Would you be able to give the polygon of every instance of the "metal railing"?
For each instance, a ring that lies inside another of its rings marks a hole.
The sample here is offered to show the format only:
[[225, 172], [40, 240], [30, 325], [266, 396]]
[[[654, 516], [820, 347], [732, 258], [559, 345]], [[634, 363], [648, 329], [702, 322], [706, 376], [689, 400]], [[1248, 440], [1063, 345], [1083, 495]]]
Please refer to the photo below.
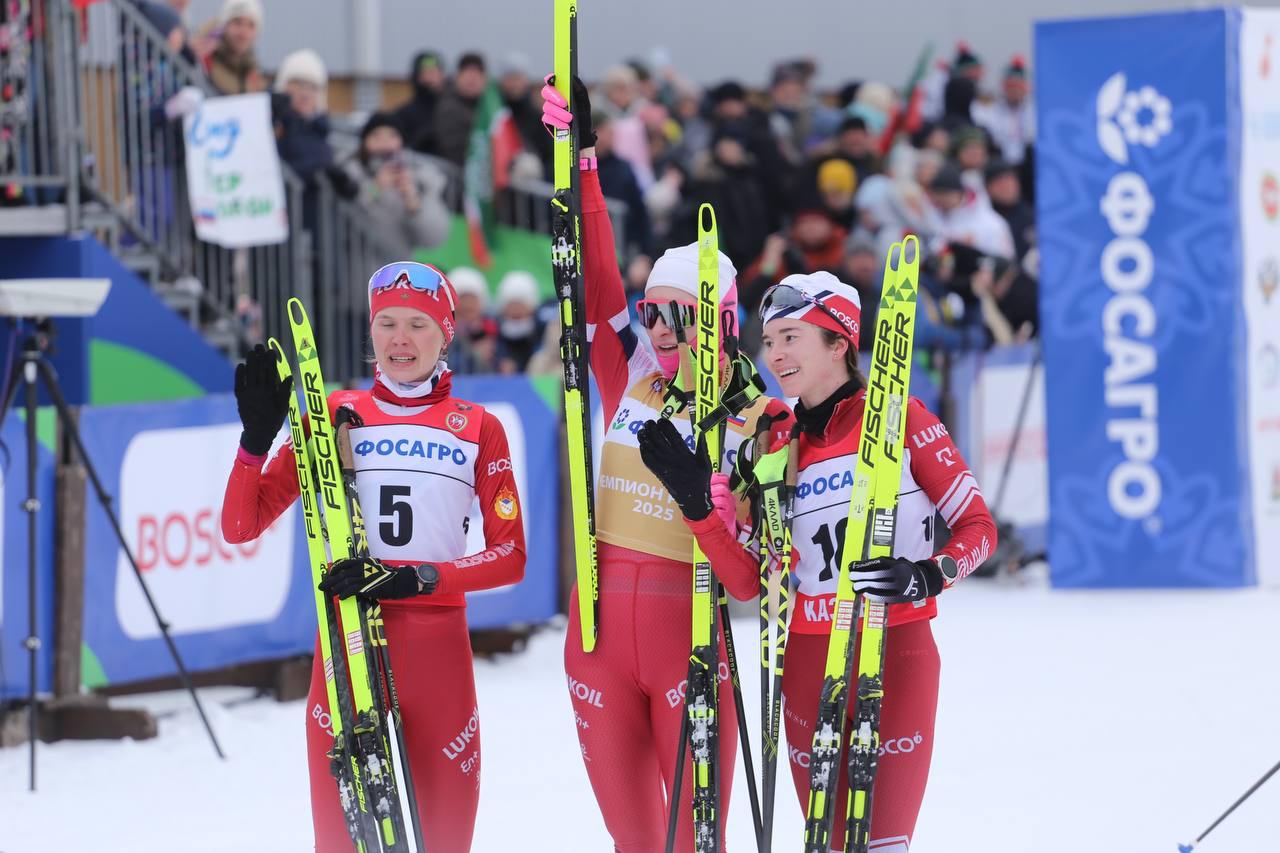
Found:
[[[498, 221], [510, 226], [550, 235], [550, 199], [554, 192], [554, 185], [545, 181], [521, 179], [512, 182], [511, 186], [496, 193], [495, 212]], [[459, 213], [463, 210], [463, 170], [446, 159], [411, 151], [412, 156], [427, 161], [446, 176], [444, 199], [451, 212]], [[330, 140], [338, 156], [354, 154], [359, 145], [359, 133], [366, 116], [353, 116], [333, 120]], [[627, 260], [634, 247], [625, 246], [626, 223], [629, 205], [620, 199], [606, 198], [620, 259]]]
[[106, 0], [88, 8], [85, 43], [76, 46], [79, 89], [78, 109], [87, 161], [93, 168], [87, 178], [94, 195], [117, 216], [122, 232], [114, 248], [126, 262], [152, 279], [154, 284], [171, 283], [196, 300], [195, 319], [235, 357], [237, 349], [270, 336], [287, 335], [289, 326], [284, 308], [289, 295], [309, 296], [312, 288], [311, 236], [302, 224], [307, 187], [285, 164], [281, 164], [290, 236], [282, 243], [245, 249], [227, 249], [196, 238], [186, 186], [182, 120], [166, 116], [165, 104], [186, 86], [214, 94], [203, 74], [187, 60], [171, 51], [164, 38], [131, 2]]
[[[164, 38], [129, 0], [100, 0], [88, 7], [83, 23], [69, 0], [47, 0], [32, 7], [45, 10], [44, 26], [31, 44], [32, 71], [23, 101], [7, 116], [0, 107], [0, 122], [11, 121], [21, 155], [5, 181], [65, 199], [68, 232], [82, 227], [79, 203], [82, 194], [106, 212], [104, 236], [113, 251], [169, 298], [184, 297], [194, 322], [231, 355], [268, 336], [288, 337], [287, 298], [296, 295], [305, 300], [316, 322], [328, 379], [343, 382], [366, 376], [367, 309], [364, 283], [372, 270], [395, 259], [355, 203], [340, 196], [322, 173], [307, 184], [282, 163], [290, 237], [280, 244], [244, 249], [228, 249], [200, 241], [195, 234], [187, 192], [181, 119], [167, 117], [165, 104], [186, 86], [214, 94], [201, 70], [168, 47]], [[550, 184], [531, 180], [506, 189], [499, 200], [499, 222], [548, 234]], [[447, 176], [446, 204], [455, 211], [462, 208], [462, 174], [454, 165], [430, 158]], [[624, 256], [626, 204], [609, 199], [620, 256]]]
[[[554, 185], [545, 181], [523, 179], [513, 182], [509, 188], [499, 192], [496, 202], [496, 213], [499, 221], [511, 226], [550, 235], [551, 225], [551, 207], [548, 201], [554, 193]], [[621, 261], [627, 260], [633, 247], [628, 247], [625, 241], [626, 227], [629, 205], [620, 199], [605, 198], [613, 228], [618, 256]]]
[[0, 16], [6, 50], [0, 61], [0, 88], [5, 93], [0, 103], [0, 187], [4, 188], [4, 205], [63, 205], [66, 230], [80, 228], [80, 197], [76, 119], [71, 98], [76, 74], [71, 59], [75, 34], [75, 13], [65, 1], [45, 4], [5, 4]]
[[320, 271], [317, 288], [313, 298], [315, 315], [319, 317], [317, 332], [327, 379], [346, 382], [369, 377], [371, 369], [366, 357], [369, 328], [367, 281], [375, 270], [388, 263], [399, 260], [381, 241], [366, 217], [354, 205], [338, 203], [334, 186], [324, 177], [318, 179], [319, 191], [319, 220], [317, 226], [317, 261]]

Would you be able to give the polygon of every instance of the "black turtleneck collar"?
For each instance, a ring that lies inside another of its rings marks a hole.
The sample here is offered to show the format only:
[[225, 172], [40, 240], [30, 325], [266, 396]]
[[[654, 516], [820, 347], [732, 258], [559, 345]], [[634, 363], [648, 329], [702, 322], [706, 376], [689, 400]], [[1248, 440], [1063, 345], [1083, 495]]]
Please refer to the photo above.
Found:
[[801, 431], [814, 436], [823, 435], [836, 407], [841, 401], [853, 397], [863, 386], [857, 378], [852, 378], [830, 395], [826, 400], [811, 409], [805, 407], [803, 403], [798, 401], [794, 408], [794, 414]]

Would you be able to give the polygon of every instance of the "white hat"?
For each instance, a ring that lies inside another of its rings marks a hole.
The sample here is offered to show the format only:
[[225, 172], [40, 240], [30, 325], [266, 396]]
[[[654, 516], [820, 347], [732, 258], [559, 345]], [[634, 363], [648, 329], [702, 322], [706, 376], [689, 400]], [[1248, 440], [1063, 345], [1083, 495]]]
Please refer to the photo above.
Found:
[[764, 324], [781, 317], [805, 321], [848, 338], [856, 347], [860, 333], [860, 298], [857, 290], [825, 270], [808, 274], [791, 274], [765, 292], [761, 302], [760, 315]]
[[[654, 263], [645, 284], [646, 293], [651, 287], [668, 286], [683, 291], [696, 301], [698, 297], [699, 266], [697, 242], [687, 245], [668, 249]], [[725, 253], [719, 252], [719, 291], [720, 301], [725, 304], [737, 304], [736, 269]]]
[[273, 89], [277, 91], [284, 91], [285, 84], [292, 80], [311, 83], [322, 88], [327, 86], [327, 71], [322, 59], [313, 49], [302, 49], [289, 54], [282, 61], [276, 74]]
[[541, 300], [540, 288], [536, 279], [532, 274], [521, 270], [513, 270], [505, 275], [501, 281], [498, 290], [497, 300], [499, 311], [514, 302], [520, 302], [536, 308]]
[[230, 20], [241, 17], [250, 18], [260, 29], [263, 23], [264, 14], [262, 6], [259, 0], [225, 0], [218, 18], [220, 25], [225, 26]]
[[527, 77], [531, 76], [530, 71], [531, 63], [525, 54], [517, 51], [506, 54], [499, 61], [497, 67], [497, 76], [502, 77], [509, 74], [518, 73]]
[[877, 81], [866, 81], [858, 89], [855, 101], [859, 104], [865, 105], [884, 113], [890, 113], [895, 106], [896, 98], [892, 88], [885, 84]]
[[449, 271], [448, 278], [453, 285], [457, 295], [472, 294], [480, 300], [482, 307], [487, 305], [489, 297], [489, 288], [485, 276], [478, 270], [471, 267], [461, 266]]
[[295, 81], [311, 83], [320, 89], [319, 102], [319, 111], [324, 112], [328, 109], [324, 91], [327, 86], [327, 71], [322, 59], [316, 52], [310, 49], [302, 49], [287, 55], [282, 61], [275, 77], [273, 91], [284, 92], [288, 82]]

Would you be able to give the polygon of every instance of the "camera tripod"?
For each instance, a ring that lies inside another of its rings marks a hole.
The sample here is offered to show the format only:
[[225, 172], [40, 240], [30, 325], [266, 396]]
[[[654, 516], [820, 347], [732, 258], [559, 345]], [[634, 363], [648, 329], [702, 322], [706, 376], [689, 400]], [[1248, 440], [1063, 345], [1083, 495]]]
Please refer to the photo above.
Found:
[[177, 668], [183, 686], [190, 694], [204, 727], [219, 758], [225, 758], [169, 630], [147, 585], [132, 550], [126, 540], [112, 503], [83, 444], [77, 424], [70, 411], [49, 358], [55, 329], [50, 318], [16, 320], [12, 324], [12, 334], [25, 336], [4, 388], [3, 406], [0, 410], [0, 427], [14, 402], [20, 383], [24, 386], [26, 465], [26, 498], [21, 506], [27, 514], [28, 574], [28, 635], [24, 642], [29, 661], [28, 716], [30, 758], [29, 763], [29, 790], [36, 790], [36, 744], [38, 737], [37, 693], [38, 655], [42, 645], [38, 632], [37, 585], [38, 566], [37, 555], [38, 516], [41, 506], [37, 489], [37, 383], [41, 381], [54, 405], [58, 425], [74, 446], [102, 509], [105, 513], [125, 554]]

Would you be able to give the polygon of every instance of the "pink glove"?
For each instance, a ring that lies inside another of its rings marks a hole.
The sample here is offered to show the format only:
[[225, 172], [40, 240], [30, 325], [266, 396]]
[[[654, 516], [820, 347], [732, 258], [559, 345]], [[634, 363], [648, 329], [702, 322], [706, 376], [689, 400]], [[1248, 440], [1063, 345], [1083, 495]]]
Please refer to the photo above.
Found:
[[548, 74], [544, 79], [545, 84], [541, 91], [543, 102], [542, 122], [549, 130], [568, 131], [573, 118], [568, 108], [568, 103], [551, 82], [555, 74]]
[[715, 510], [731, 536], [737, 537], [737, 501], [730, 488], [728, 474], [716, 473], [711, 476], [710, 487], [711, 497]]

